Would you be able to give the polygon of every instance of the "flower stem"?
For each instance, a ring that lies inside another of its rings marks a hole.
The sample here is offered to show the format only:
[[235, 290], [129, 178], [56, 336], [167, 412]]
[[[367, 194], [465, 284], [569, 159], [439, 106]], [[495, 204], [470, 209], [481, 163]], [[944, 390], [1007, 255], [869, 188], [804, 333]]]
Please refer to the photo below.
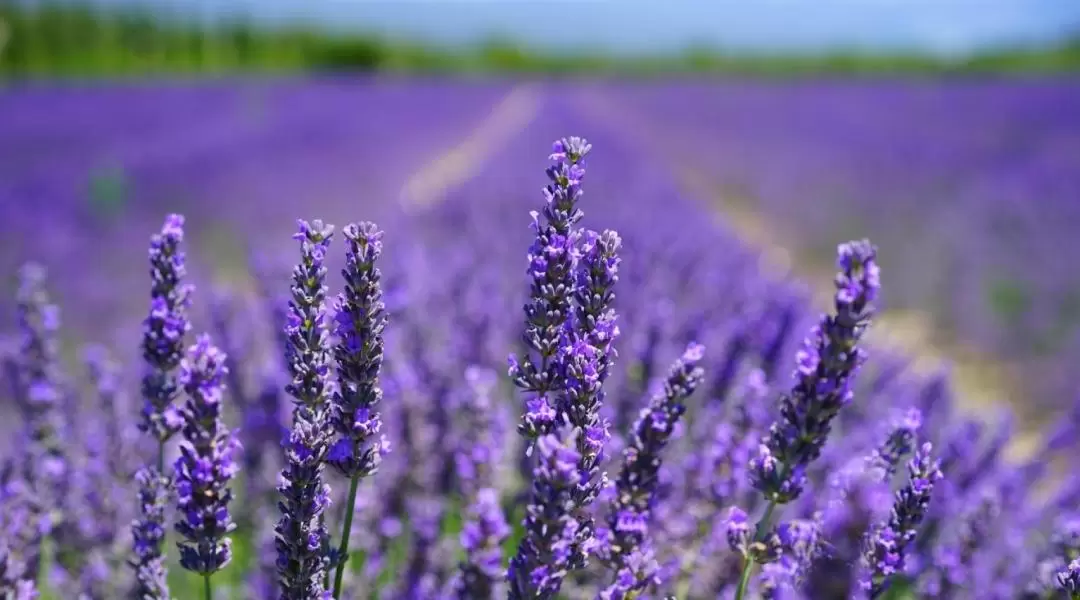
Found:
[[355, 507], [355, 502], [360, 476], [354, 475], [351, 479], [349, 493], [345, 510], [345, 516], [340, 544], [334, 581], [333, 596], [335, 600], [340, 596], [345, 568], [348, 562], [347, 557], [351, 530]]
[[[743, 600], [747, 589], [750, 578], [755, 562], [752, 552], [748, 552], [746, 557], [744, 563], [735, 597], [735, 600]], [[756, 528], [753, 540], [755, 542], [760, 542], [764, 534], [768, 529], [774, 511], [777, 505], [776, 500], [771, 500]]]
[[157, 470], [159, 475], [164, 475], [165, 451], [165, 441], [159, 441], [158, 447], [157, 466]]
[[204, 600], [212, 600], [213, 596], [212, 592], [211, 579], [211, 574], [204, 574]]

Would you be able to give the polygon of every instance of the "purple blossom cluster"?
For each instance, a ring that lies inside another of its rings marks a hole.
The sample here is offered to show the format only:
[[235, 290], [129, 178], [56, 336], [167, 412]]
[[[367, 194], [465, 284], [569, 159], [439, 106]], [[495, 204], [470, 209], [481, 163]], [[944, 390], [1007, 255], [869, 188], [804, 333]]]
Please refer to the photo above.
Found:
[[[150, 241], [150, 305], [132, 368], [98, 345], [86, 349], [86, 381], [64, 372], [58, 306], [50, 300], [42, 268], [24, 270], [17, 295], [18, 341], [4, 363], [18, 423], [0, 461], [0, 597], [159, 600], [178, 598], [488, 600], [697, 598], [988, 598], [1036, 600], [1080, 596], [1080, 479], [1055, 467], [1078, 450], [1075, 417], [1046, 430], [1030, 458], [1015, 461], [1005, 450], [1017, 432], [1011, 418], [980, 420], [955, 410], [945, 376], [908, 372], [903, 358], [873, 348], [866, 339], [882, 289], [876, 247], [864, 240], [839, 245], [830, 311], [815, 318], [794, 286], [758, 275], [755, 256], [731, 242], [699, 243], [719, 234], [696, 207], [668, 194], [663, 220], [621, 205], [617, 193], [585, 201], [587, 140], [567, 137], [554, 143], [540, 210], [531, 211], [531, 232], [506, 227], [533, 203], [478, 207], [467, 193], [378, 225], [299, 221], [289, 259], [255, 264], [256, 286], [226, 295], [212, 286], [206, 308], [194, 300], [199, 263], [186, 263], [184, 218], [171, 214]], [[669, 188], [636, 153], [612, 143], [614, 169], [588, 162], [589, 184], [608, 191], [628, 177], [638, 193], [670, 194]], [[502, 252], [504, 241], [526, 250], [525, 291], [518, 254]], [[585, 207], [612, 229], [584, 230]], [[345, 241], [340, 257], [332, 250], [336, 230]], [[211, 332], [188, 337], [205, 319]], [[508, 377], [496, 374], [509, 353]]]

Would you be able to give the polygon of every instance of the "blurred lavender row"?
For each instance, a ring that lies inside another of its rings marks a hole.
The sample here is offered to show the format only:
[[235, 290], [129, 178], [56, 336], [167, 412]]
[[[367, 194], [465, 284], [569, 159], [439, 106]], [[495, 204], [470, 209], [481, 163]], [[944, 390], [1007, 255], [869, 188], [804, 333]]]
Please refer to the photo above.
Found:
[[1074, 391], [1072, 367], [1080, 358], [1080, 280], [1066, 257], [1073, 254], [1080, 216], [1080, 88], [1074, 79], [1035, 78], [1018, 80], [820, 81], [794, 82], [681, 83], [659, 86], [624, 84], [594, 86], [612, 106], [630, 110], [650, 125], [649, 133], [667, 136], [681, 163], [701, 171], [723, 199], [762, 214], [794, 252], [805, 252], [818, 261], [828, 261], [836, 239], [868, 234], [883, 248], [883, 262], [897, 282], [888, 299], [888, 307], [930, 312], [937, 332], [1017, 366], [1026, 399], [1037, 398], [1045, 408]]

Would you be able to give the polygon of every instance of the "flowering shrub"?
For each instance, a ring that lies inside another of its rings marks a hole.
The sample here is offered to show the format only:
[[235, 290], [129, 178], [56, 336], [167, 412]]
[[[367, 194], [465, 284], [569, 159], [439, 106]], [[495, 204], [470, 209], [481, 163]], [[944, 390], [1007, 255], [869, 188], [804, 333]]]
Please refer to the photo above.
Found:
[[[253, 342], [261, 317], [230, 315], [218, 298], [208, 303], [213, 331], [189, 338], [198, 297], [186, 274], [183, 218], [172, 214], [150, 242], [150, 307], [141, 342], [141, 412], [124, 392], [123, 371], [100, 347], [86, 353], [90, 386], [64, 375], [58, 351], [59, 316], [39, 268], [25, 269], [18, 297], [20, 344], [6, 362], [12, 397], [25, 419], [0, 471], [0, 589], [6, 598], [214, 598], [605, 599], [652, 598], [1080, 598], [1080, 478], [1050, 476], [1054, 460], [1076, 450], [1073, 420], [1046, 432], [1039, 452], [1019, 464], [1002, 458], [1013, 429], [963, 417], [952, 409], [943, 379], [905, 375], [897, 358], [875, 354], [864, 342], [882, 286], [875, 247], [864, 240], [839, 245], [832, 309], [812, 323], [799, 349], [788, 351], [802, 314], [789, 296], [758, 281], [749, 292], [724, 288], [703, 271], [717, 255], [672, 242], [658, 268], [643, 260], [644, 233], [668, 241], [672, 233], [624, 216], [624, 233], [581, 229], [588, 204], [583, 191], [590, 143], [569, 137], [554, 143], [542, 207], [532, 213], [523, 316], [501, 304], [500, 258], [475, 249], [464, 258], [440, 252], [446, 235], [473, 236], [476, 216], [434, 212], [444, 224], [431, 256], [394, 254], [395, 241], [370, 221], [344, 226], [343, 292], [331, 298], [335, 227], [318, 220], [299, 222], [299, 251], [286, 302], [261, 276], [259, 306], [275, 324], [267, 344]], [[493, 370], [499, 354], [511, 356], [505, 379]], [[718, 296], [745, 294], [734, 307]]]

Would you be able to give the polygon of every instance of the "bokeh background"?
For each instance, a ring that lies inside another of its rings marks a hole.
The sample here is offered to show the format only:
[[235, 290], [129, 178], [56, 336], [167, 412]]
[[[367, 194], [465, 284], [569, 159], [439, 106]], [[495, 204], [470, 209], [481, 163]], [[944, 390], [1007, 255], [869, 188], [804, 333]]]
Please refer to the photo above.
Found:
[[[187, 214], [199, 274], [217, 283], [247, 285], [247, 257], [285, 245], [296, 216], [337, 221], [389, 217], [466, 188], [480, 200], [508, 192], [490, 178], [513, 182], [522, 196], [539, 193], [543, 146], [526, 153], [520, 141], [603, 131], [607, 142], [644, 154], [667, 174], [678, 193], [707, 204], [748, 243], [763, 250], [763, 266], [806, 281], [824, 281], [837, 241], [867, 235], [880, 246], [887, 291], [883, 336], [914, 355], [953, 365], [962, 393], [1046, 415], [1075, 393], [1074, 368], [1080, 364], [1080, 269], [1076, 268], [1080, 211], [1080, 5], [1072, 0], [772, 0], [569, 1], [111, 0], [52, 2], [6, 0], [0, 10], [0, 269], [7, 278], [28, 258], [49, 266], [73, 336], [128, 336], [145, 305], [145, 243], [167, 211]], [[662, 200], [631, 194], [624, 202], [659, 211]]]

